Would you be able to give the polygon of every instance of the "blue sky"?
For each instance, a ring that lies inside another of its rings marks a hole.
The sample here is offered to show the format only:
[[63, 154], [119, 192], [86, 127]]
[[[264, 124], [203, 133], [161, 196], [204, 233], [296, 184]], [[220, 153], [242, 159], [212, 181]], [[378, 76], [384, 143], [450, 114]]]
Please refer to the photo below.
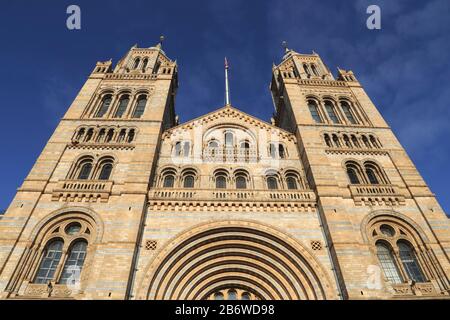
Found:
[[[212, 0], [196, 1], [78, 1], [8, 1], [2, 0], [0, 15], [1, 62], [0, 99], [3, 112], [0, 129], [4, 153], [0, 159], [3, 170], [0, 188], [0, 209], [6, 209], [67, 108], [81, 87], [97, 61], [112, 58], [116, 63], [135, 42], [142, 47], [154, 46], [161, 34], [165, 34], [164, 51], [179, 63], [180, 87], [176, 102], [176, 110], [183, 122], [223, 106], [223, 57], [228, 56], [231, 66], [231, 102], [237, 107], [264, 120], [270, 119], [273, 107], [268, 88], [272, 63], [279, 62], [283, 52], [280, 43], [284, 40], [296, 51], [306, 53], [316, 51], [333, 72], [338, 67], [353, 70], [404, 146], [410, 156], [446, 211], [450, 214], [450, 200], [448, 196], [450, 145], [450, 92], [449, 88], [450, 16], [450, 0], [413, 1], [409, 0], [384, 0], [328, 1], [306, 0], [276, 1], [216, 1]], [[82, 31], [69, 31], [65, 25], [67, 7], [71, 4], [80, 5], [82, 13]], [[366, 8], [371, 4], [380, 5], [382, 15], [382, 29], [373, 31], [366, 29]]]

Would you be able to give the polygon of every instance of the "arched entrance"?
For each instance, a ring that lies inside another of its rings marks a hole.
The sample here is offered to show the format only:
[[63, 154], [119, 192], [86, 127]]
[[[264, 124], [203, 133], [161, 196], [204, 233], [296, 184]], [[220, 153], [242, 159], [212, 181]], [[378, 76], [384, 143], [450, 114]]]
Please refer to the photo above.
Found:
[[199, 226], [177, 237], [163, 249], [148, 267], [138, 294], [139, 299], [175, 300], [226, 299], [261, 299], [266, 300], [331, 299], [335, 298], [328, 278], [315, 258], [295, 240], [276, 230], [266, 226], [250, 222], [236, 221], [224, 221]]

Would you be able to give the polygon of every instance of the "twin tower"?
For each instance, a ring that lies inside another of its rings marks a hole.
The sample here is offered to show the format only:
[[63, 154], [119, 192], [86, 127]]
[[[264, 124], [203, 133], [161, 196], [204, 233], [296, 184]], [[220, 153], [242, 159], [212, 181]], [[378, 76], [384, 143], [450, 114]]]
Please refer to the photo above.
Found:
[[273, 66], [270, 88], [276, 111], [271, 123], [260, 120], [229, 105], [180, 125], [175, 112], [175, 98], [178, 86], [178, 66], [164, 52], [159, 44], [149, 48], [133, 47], [114, 67], [111, 61], [98, 63], [53, 134], [14, 198], [0, 223], [0, 299], [210, 299], [214, 300], [331, 299], [394, 299], [448, 298], [450, 293], [450, 223], [442, 209], [397, 139], [351, 71], [339, 70], [336, 79], [317, 54], [303, 54], [287, 49], [279, 65]]

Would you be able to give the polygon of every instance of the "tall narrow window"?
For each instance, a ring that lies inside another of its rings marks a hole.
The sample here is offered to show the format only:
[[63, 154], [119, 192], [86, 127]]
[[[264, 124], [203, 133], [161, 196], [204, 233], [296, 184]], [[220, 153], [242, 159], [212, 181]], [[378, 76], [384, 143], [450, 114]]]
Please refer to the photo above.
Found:
[[226, 177], [224, 176], [217, 176], [216, 179], [216, 188], [219, 189], [226, 189]]
[[312, 117], [316, 123], [323, 123], [323, 122], [322, 118], [321, 118], [319, 113], [317, 104], [315, 101], [309, 100], [308, 103], [308, 107]]
[[110, 95], [108, 95], [103, 98], [103, 99], [100, 107], [96, 115], [97, 118], [100, 118], [104, 116], [108, 111], [112, 101], [112, 96]]
[[332, 147], [332, 144], [330, 138], [328, 134], [325, 134], [324, 137], [325, 142], [328, 147]]
[[229, 132], [228, 132], [226, 133], [225, 134], [225, 146], [228, 148], [230, 148], [234, 146], [234, 142], [233, 139], [234, 141], [233, 133]]
[[268, 177], [267, 180], [267, 186], [269, 190], [277, 190], [278, 188], [278, 182], [276, 178], [274, 177]]
[[325, 101], [325, 108], [329, 117], [332, 122], [336, 124], [339, 123], [339, 120], [337, 115], [335, 111], [335, 109], [331, 101]]
[[94, 133], [94, 131], [92, 128], [88, 130], [85, 138], [85, 142], [89, 142], [92, 138]]
[[366, 136], [363, 135], [362, 138], [362, 140], [365, 146], [370, 149], [371, 147], [371, 146]]
[[271, 158], [275, 159], [277, 154], [277, 149], [275, 144], [271, 143], [269, 147], [269, 151]]
[[181, 151], [182, 143], [180, 142], [176, 142], [174, 150], [174, 153], [175, 157], [179, 157], [181, 155]]
[[351, 124], [357, 124], [357, 122], [354, 116], [353, 115], [350, 105], [345, 101], [341, 101], [341, 104], [340, 102], [343, 111], [346, 117]]
[[306, 74], [309, 76], [311, 75], [310, 72], [310, 71], [307, 64], [303, 64], [303, 68]]
[[400, 259], [410, 279], [419, 282], [425, 282], [426, 280], [421, 269], [419, 265], [415, 254], [413, 250], [409, 244], [405, 242], [401, 241], [398, 244]]
[[360, 148], [360, 145], [355, 135], [352, 135], [351, 138], [352, 142], [355, 147]]
[[374, 136], [371, 135], [369, 136], [371, 144], [376, 148], [379, 148], [379, 145], [377, 141]]
[[101, 129], [99, 132], [99, 134], [97, 136], [96, 141], [99, 142], [103, 142], [103, 140], [105, 136], [105, 129]]
[[69, 283], [69, 281], [75, 282], [79, 280], [79, 276], [82, 269], [86, 257], [87, 243], [85, 240], [79, 240], [74, 243], [70, 249], [68, 256], [63, 269], [59, 283], [64, 284], [76, 284], [74, 283]]
[[338, 135], [333, 134], [332, 137], [334, 143], [336, 147], [340, 147], [341, 145], [338, 137], [336, 136]]
[[134, 140], [135, 134], [135, 130], [133, 129], [131, 129], [128, 134], [127, 138], [127, 142], [130, 143]]
[[278, 149], [279, 153], [279, 157], [282, 159], [284, 159], [286, 156], [285, 149], [283, 145], [281, 144], [279, 144]]
[[357, 174], [355, 169], [350, 167], [348, 167], [347, 170], [347, 174], [349, 178], [349, 180], [351, 184], [360, 184], [360, 181]]
[[108, 133], [106, 137], [105, 142], [111, 142], [114, 136], [114, 130], [112, 129], [111, 128], [108, 132]]
[[143, 64], [142, 68], [145, 72], [146, 67], [147, 69], [148, 62], [148, 58], [146, 58], [143, 60]]
[[184, 184], [184, 188], [193, 188], [194, 186], [194, 182], [195, 180], [193, 175], [187, 175], [186, 177], [185, 175], [183, 186]]
[[169, 174], [164, 177], [163, 187], [166, 188], [172, 188], [174, 187], [175, 177], [173, 175]]
[[317, 68], [315, 64], [311, 64], [311, 68], [315, 76], [319, 76], [319, 74]]
[[401, 277], [393, 256], [392, 251], [386, 244], [382, 242], [378, 242], [376, 245], [377, 252], [377, 256], [384, 274], [388, 281], [395, 284], [403, 282]]
[[117, 142], [122, 143], [120, 142], [124, 142], [126, 135], [126, 130], [124, 129], [123, 128], [120, 132], [118, 137]]
[[119, 105], [116, 112], [115, 117], [117, 118], [121, 118], [124, 114], [126, 110], [129, 103], [129, 96], [127, 95], [125, 96], [123, 96], [120, 100]]
[[347, 135], [343, 135], [344, 142], [345, 144], [348, 148], [352, 148], [352, 146], [349, 139]]
[[89, 179], [90, 174], [92, 170], [92, 164], [91, 162], [87, 162], [87, 163], [82, 164], [78, 177], [79, 180], [85, 180]]
[[183, 156], [185, 157], [189, 157], [190, 151], [190, 142], [184, 142], [183, 149]]
[[366, 168], [366, 172], [368, 179], [371, 185], [372, 184], [378, 184], [380, 183], [378, 178], [376, 174], [372, 168]]
[[236, 189], [246, 189], [247, 187], [247, 180], [245, 176], [241, 175], [236, 177]]
[[79, 141], [82, 139], [85, 133], [85, 129], [83, 128], [82, 128], [78, 131], [77, 137], [76, 135], [76, 140]]
[[294, 190], [298, 189], [297, 182], [296, 178], [292, 176], [288, 176], [286, 179], [286, 183], [289, 190]]
[[134, 64], [133, 68], [136, 69], [139, 67], [140, 62], [140, 58], [136, 58], [134, 62]]
[[111, 163], [107, 163], [105, 164], [104, 164], [99, 175], [99, 180], [108, 180], [110, 177], [112, 171], [113, 165]]
[[55, 240], [47, 244], [46, 248], [44, 249], [43, 256], [42, 260], [40, 265], [34, 282], [36, 283], [45, 284], [53, 280], [57, 267], [60, 261], [62, 255], [63, 241], [59, 240]]
[[132, 117], [135, 118], [141, 118], [144, 113], [147, 102], [147, 97], [145, 96], [140, 96], [137, 103], [135, 110]]

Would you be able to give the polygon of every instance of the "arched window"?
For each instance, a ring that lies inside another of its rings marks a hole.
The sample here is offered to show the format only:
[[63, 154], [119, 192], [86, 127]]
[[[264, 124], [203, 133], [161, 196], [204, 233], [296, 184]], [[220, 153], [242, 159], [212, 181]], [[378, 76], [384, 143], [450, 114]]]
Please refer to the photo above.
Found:
[[325, 108], [329, 117], [332, 122], [336, 124], [340, 123], [333, 104], [331, 101], [327, 100], [326, 102], [325, 100]]
[[119, 104], [116, 112], [115, 115], [116, 118], [121, 118], [124, 114], [125, 113], [130, 100], [128, 95], [123, 95], [125, 96], [122, 96], [119, 102]]
[[175, 176], [171, 174], [168, 174], [164, 176], [163, 185], [164, 188], [172, 188], [174, 187], [175, 177]]
[[91, 127], [87, 132], [85, 139], [85, 142], [89, 142], [92, 138], [94, 133], [94, 131]]
[[189, 174], [190, 175], [186, 175], [184, 178], [183, 184], [184, 188], [192, 188], [194, 187], [194, 183], [195, 179], [193, 175]]
[[287, 176], [286, 180], [287, 188], [290, 190], [294, 190], [298, 189], [297, 181], [296, 177], [292, 176]]
[[119, 134], [117, 141], [118, 142], [120, 143], [124, 141], [126, 136], [126, 129], [122, 129]]
[[228, 293], [228, 300], [237, 300], [237, 292], [233, 290], [229, 290]]
[[92, 168], [93, 167], [92, 162], [88, 161], [89, 162], [84, 162], [81, 164], [81, 168], [79, 172], [78, 177], [77, 179], [81, 180], [85, 180], [89, 179]]
[[284, 146], [281, 144], [278, 145], [278, 150], [280, 159], [282, 159], [286, 158], [286, 155]]
[[365, 146], [370, 149], [371, 147], [371, 146], [366, 136], [364, 134], [362, 137], [362, 140]]
[[276, 145], [272, 143], [269, 146], [269, 153], [271, 157], [271, 158], [275, 159], [276, 158], [277, 150]]
[[350, 184], [361, 184], [361, 181], [360, 176], [361, 178], [360, 170], [359, 166], [355, 163], [351, 162], [346, 164], [346, 169]]
[[65, 284], [69, 284], [68, 282], [69, 280], [73, 281], [77, 281], [83, 266], [86, 257], [87, 247], [87, 242], [84, 240], [77, 240], [71, 247], [66, 261], [63, 269], [59, 283]]
[[181, 154], [181, 149], [182, 143], [179, 141], [175, 143], [174, 152], [174, 156], [179, 157]]
[[131, 143], [134, 139], [135, 135], [135, 131], [136, 130], [132, 129], [128, 132], [127, 141], [129, 143]]
[[247, 141], [243, 141], [245, 142], [242, 142], [240, 147], [242, 152], [241, 155], [243, 153], [245, 161], [248, 162], [250, 157], [250, 143]]
[[100, 118], [104, 116], [108, 111], [112, 101], [112, 96], [110, 95], [106, 95], [102, 100], [101, 106], [100, 107], [96, 115], [97, 118]]
[[342, 102], [340, 103], [343, 111], [346, 117], [351, 124], [357, 124], [357, 122], [354, 116], [353, 115], [351, 108], [348, 102], [344, 101], [340, 101]]
[[189, 157], [190, 153], [190, 142], [186, 141], [185, 143], [184, 141], [183, 150], [183, 156], [185, 157]]
[[374, 169], [370, 168], [371, 167], [366, 167], [366, 174], [370, 184], [380, 184], [380, 182], [378, 178], [376, 173], [375, 173]]
[[59, 240], [54, 240], [48, 243], [45, 248], [43, 252], [43, 256], [36, 276], [34, 282], [41, 284], [45, 284], [54, 279], [55, 273], [61, 258], [62, 254], [63, 245], [63, 241], [58, 239]]
[[108, 132], [107, 136], [106, 137], [105, 142], [111, 142], [114, 136], [114, 129], [110, 129]]
[[136, 107], [133, 114], [132, 118], [141, 118], [145, 111], [146, 106], [147, 102], [147, 98], [145, 95], [141, 95], [138, 99]]
[[140, 58], [136, 58], [134, 62], [134, 64], [133, 68], [136, 69], [139, 67], [140, 62]]
[[78, 132], [76, 136], [76, 140], [79, 141], [81, 141], [85, 133], [85, 129], [83, 128], [81, 128]]
[[219, 175], [215, 177], [216, 183], [216, 188], [219, 189], [226, 189], [227, 186], [226, 177], [222, 175]]
[[308, 100], [308, 107], [310, 112], [313, 119], [316, 123], [323, 123], [323, 121], [321, 117], [320, 116], [317, 104], [314, 100]]
[[418, 263], [416, 255], [410, 244], [405, 241], [399, 241], [398, 243], [399, 253], [400, 259], [407, 274], [410, 279], [416, 282], [425, 282], [426, 280], [424, 275]]
[[307, 63], [303, 64], [303, 68], [306, 74], [309, 76], [311, 75], [310, 72], [310, 71], [307, 64], [305, 64]]
[[97, 136], [96, 141], [100, 143], [104, 141], [103, 140], [105, 136], [105, 129], [101, 129], [99, 132], [99, 134]]
[[319, 74], [317, 68], [315, 64], [311, 64], [311, 69], [313, 72], [315, 76], [319, 76]]
[[360, 144], [359, 144], [358, 140], [355, 135], [351, 135], [351, 139], [353, 144], [355, 147], [360, 148]]
[[374, 136], [370, 135], [369, 138], [372, 145], [376, 148], [380, 148], [379, 144]]
[[245, 175], [244, 174], [240, 174], [236, 176], [236, 189], [247, 189], [247, 179]]
[[269, 176], [268, 178], [267, 176], [267, 186], [269, 190], [277, 190], [278, 188], [278, 183], [277, 178], [273, 176]]
[[337, 135], [333, 134], [332, 137], [333, 141], [335, 145], [335, 146], [339, 148], [341, 145], [339, 139]]
[[146, 67], [147, 69], [148, 62], [148, 58], [146, 58], [143, 60], [143, 64], [142, 68], [145, 72]]
[[233, 133], [229, 132], [226, 132], [225, 135], [225, 147], [230, 148], [234, 146], [234, 138]]
[[398, 268], [395, 262], [394, 256], [392, 253], [392, 249], [386, 243], [379, 241], [376, 245], [377, 255], [380, 265], [387, 280], [392, 283], [397, 284], [403, 282]]
[[325, 134], [324, 137], [325, 142], [328, 147], [332, 147], [332, 144], [330, 138], [328, 134]]
[[349, 148], [352, 148], [352, 146], [348, 136], [344, 134], [343, 137], [345, 145]]
[[98, 180], [108, 180], [110, 177], [113, 167], [112, 163], [105, 163], [101, 168], [101, 169]]

